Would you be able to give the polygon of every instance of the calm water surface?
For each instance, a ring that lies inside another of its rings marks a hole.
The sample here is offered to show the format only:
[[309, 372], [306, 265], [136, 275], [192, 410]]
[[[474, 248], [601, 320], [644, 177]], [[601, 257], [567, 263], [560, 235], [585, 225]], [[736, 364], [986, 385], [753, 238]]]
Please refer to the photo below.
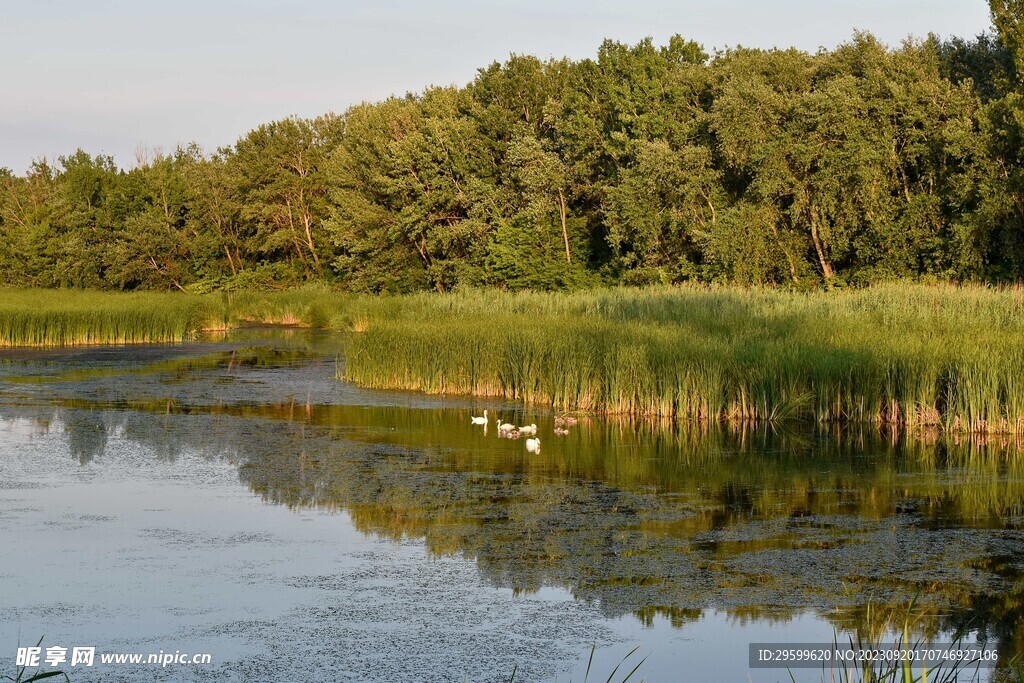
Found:
[[[1024, 471], [1013, 444], [883, 438], [872, 432], [825, 433], [805, 430], [708, 430], [586, 419], [565, 438], [553, 435], [551, 414], [508, 404], [364, 390], [334, 380], [343, 342], [330, 334], [248, 332], [224, 342], [180, 346], [2, 352], [0, 363], [0, 675], [12, 672], [17, 644], [95, 646], [98, 652], [209, 652], [212, 665], [110, 665], [68, 669], [73, 681], [114, 680], [505, 681], [517, 666], [517, 680], [582, 680], [592, 645], [597, 647], [591, 679], [603, 680], [628, 652], [648, 681], [790, 681], [786, 670], [749, 670], [749, 642], [829, 642], [853, 630], [903, 625], [911, 599], [915, 634], [942, 640], [959, 627], [1007, 657], [1024, 650]], [[468, 424], [485, 407], [508, 422], [539, 424], [541, 454]], [[822, 680], [820, 671], [795, 671], [798, 680]]]

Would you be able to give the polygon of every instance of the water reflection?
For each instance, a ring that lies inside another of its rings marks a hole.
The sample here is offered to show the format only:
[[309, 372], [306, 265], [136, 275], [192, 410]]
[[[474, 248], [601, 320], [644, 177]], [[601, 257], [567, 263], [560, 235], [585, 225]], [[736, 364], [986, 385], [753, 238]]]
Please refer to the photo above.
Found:
[[[944, 440], [937, 435], [884, 435], [871, 430], [841, 431], [747, 428], [702, 430], [664, 424], [585, 420], [563, 437], [553, 434], [551, 416], [492, 404], [505, 421], [541, 425], [542, 453], [528, 454], [523, 444], [469, 427], [470, 407], [439, 404], [430, 408], [380, 404], [382, 394], [353, 394], [368, 400], [338, 403], [294, 380], [306, 360], [319, 358], [318, 373], [331, 370], [321, 354], [289, 348], [147, 361], [127, 369], [55, 366], [47, 372], [20, 363], [2, 387], [0, 419], [64, 432], [70, 455], [84, 465], [101, 459], [111, 434], [134, 442], [164, 460], [188, 451], [236, 462], [241, 482], [266, 501], [287, 506], [347, 510], [360, 530], [391, 539], [422, 538], [433, 554], [469, 556], [493, 585], [531, 592], [552, 584], [598, 605], [609, 618], [630, 614], [646, 624], [661, 617], [682, 628], [710, 609], [726, 610], [736, 621], [785, 621], [811, 609], [840, 629], [878, 630], [883, 623], [903, 624], [907, 604], [917, 595], [916, 630], [924, 636], [968, 626], [1007, 655], [1023, 651], [1024, 468], [1016, 442]], [[208, 393], [209, 386], [245, 384], [245, 391]], [[186, 376], [186, 392], [168, 390]], [[255, 383], [252, 371], [276, 372]]]

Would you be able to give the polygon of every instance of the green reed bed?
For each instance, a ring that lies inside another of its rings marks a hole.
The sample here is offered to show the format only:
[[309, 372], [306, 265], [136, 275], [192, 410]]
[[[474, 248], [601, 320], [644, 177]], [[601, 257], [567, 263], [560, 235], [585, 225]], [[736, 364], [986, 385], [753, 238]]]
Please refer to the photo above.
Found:
[[803, 294], [759, 289], [702, 288], [616, 289], [573, 294], [511, 294], [489, 291], [357, 301], [347, 313], [360, 319], [347, 347], [346, 378], [366, 386], [511, 398], [560, 410], [647, 415], [704, 420], [766, 421], [800, 418], [829, 422], [877, 423], [975, 433], [1024, 433], [1024, 298], [1020, 290], [895, 284], [865, 290]]
[[[52, 347], [101, 344], [172, 343], [193, 339], [203, 332], [227, 330], [248, 324], [268, 324], [313, 327], [328, 326], [353, 298], [342, 296], [320, 286], [282, 292], [254, 292], [191, 294], [176, 292], [119, 293], [78, 290], [0, 289], [0, 347]], [[340, 325], [349, 319], [342, 315]]]
[[558, 410], [651, 416], [702, 421], [777, 421], [796, 417], [827, 423], [869, 423], [968, 433], [1024, 433], [1024, 293], [1019, 289], [892, 284], [860, 290], [802, 293], [775, 290], [702, 287], [594, 290], [576, 293], [508, 293], [495, 290], [468, 290], [455, 293], [378, 296], [340, 294], [321, 286], [271, 293], [238, 292], [191, 295], [180, 293], [116, 294], [69, 290], [0, 290], [0, 346], [50, 346], [184, 341], [206, 330], [221, 330], [252, 323], [328, 327], [348, 332], [344, 376], [364, 386], [509, 398]]
[[151, 293], [121, 294], [66, 290], [0, 290], [0, 347], [23, 346], [45, 347], [92, 344], [122, 344], [184, 341], [194, 335], [210, 316], [208, 297]]
[[261, 292], [243, 291], [220, 294], [227, 327], [243, 324], [262, 324], [304, 327], [330, 327], [339, 316], [343, 326], [348, 318], [343, 314], [358, 297], [337, 293], [322, 285], [312, 285], [296, 289], [273, 292]]

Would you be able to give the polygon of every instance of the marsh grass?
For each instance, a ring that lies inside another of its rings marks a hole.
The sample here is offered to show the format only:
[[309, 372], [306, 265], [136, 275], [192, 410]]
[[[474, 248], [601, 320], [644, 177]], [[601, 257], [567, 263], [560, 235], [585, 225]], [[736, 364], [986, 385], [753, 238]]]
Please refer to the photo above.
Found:
[[280, 324], [338, 329], [348, 333], [341, 377], [367, 387], [506, 398], [561, 411], [654, 417], [699, 423], [730, 422], [776, 423], [795, 418], [829, 424], [867, 424], [919, 434], [930, 432], [1024, 435], [1024, 293], [1020, 288], [957, 287], [899, 283], [858, 290], [800, 293], [758, 288], [693, 287], [591, 290], [577, 293], [511, 293], [483, 290], [391, 296], [341, 294], [320, 286], [282, 292], [124, 294], [44, 290], [0, 290], [0, 346], [49, 346], [186, 341], [204, 330], [230, 329], [246, 324]]
[[[629, 652], [617, 663], [608, 676], [604, 683], [614, 683], [616, 680], [616, 676], [622, 668], [624, 673], [627, 668], [632, 667], [628, 672], [620, 675], [624, 676], [617, 683], [628, 683], [638, 671], [647, 659], [647, 656], [641, 657], [638, 662], [633, 656], [639, 651], [641, 646], [638, 645]], [[582, 683], [588, 683], [592, 672], [594, 657], [596, 650], [596, 642], [590, 652]], [[518, 665], [515, 665], [508, 680], [508, 683], [514, 683], [517, 679]]]
[[0, 289], [0, 347], [53, 347], [105, 344], [176, 343], [194, 339], [201, 333], [229, 330], [249, 324], [307, 327], [325, 327], [330, 325], [337, 311], [344, 309], [345, 298], [322, 287], [309, 287], [292, 291], [256, 293], [252, 292], [198, 294], [170, 293], [120, 293], [79, 290]]
[[[60, 670], [49, 670], [30, 674], [26, 666], [16, 667], [14, 676], [4, 676], [2, 680], [10, 681], [14, 683], [33, 683], [38, 681], [63, 677], [64, 680], [70, 682], [70, 679], [66, 673]], [[34, 647], [40, 647], [44, 637], [41, 637]]]
[[775, 422], [797, 417], [826, 423], [861, 423], [971, 433], [1024, 433], [1024, 300], [1021, 290], [896, 284], [855, 291], [806, 293], [702, 287], [603, 290], [572, 294], [466, 292], [449, 295], [420, 295], [381, 301], [381, 310], [362, 313], [359, 334], [353, 334], [347, 346], [345, 377], [365, 386], [510, 398], [563, 411], [654, 416], [701, 421]]
[[[980, 683], [983, 679], [980, 663], [969, 664], [954, 658], [945, 661], [942, 666], [929, 669], [926, 664], [915, 664], [908, 658], [904, 660], [879, 658], [874, 661], [864, 661], [858, 666], [848, 662], [846, 667], [833, 665], [823, 667], [821, 680], [825, 683]], [[897, 630], [889, 615], [878, 619], [871, 604], [866, 607], [866, 628], [857, 628], [847, 641], [851, 651], [887, 650], [918, 651], [935, 647], [922, 638], [910, 635], [918, 629], [916, 615], [919, 596], [914, 596], [906, 610], [906, 615], [895, 639], [890, 639], [885, 636]], [[965, 628], [952, 634], [950, 651], [967, 648]], [[1011, 665], [1003, 676], [1007, 682], [1014, 681], [1017, 674]], [[839, 650], [839, 633], [834, 632], [833, 647]], [[795, 681], [795, 677], [790, 673], [791, 680]]]
[[207, 297], [150, 293], [124, 294], [55, 290], [1, 290], [0, 295], [0, 346], [28, 346], [35, 347], [101, 344], [161, 343], [182, 341], [191, 337], [204, 323], [210, 313]]

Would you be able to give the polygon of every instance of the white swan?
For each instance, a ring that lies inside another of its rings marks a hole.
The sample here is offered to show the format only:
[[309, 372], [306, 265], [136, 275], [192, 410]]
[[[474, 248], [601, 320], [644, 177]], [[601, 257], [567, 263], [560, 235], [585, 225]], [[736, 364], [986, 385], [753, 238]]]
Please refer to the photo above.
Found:
[[519, 432], [525, 435], [535, 436], [537, 432], [537, 424], [532, 424], [527, 426], [519, 426]]
[[533, 453], [539, 453], [541, 445], [540, 438], [531, 438], [526, 440], [526, 448], [528, 452]]
[[499, 418], [498, 425], [499, 433], [508, 432], [514, 431], [516, 428], [514, 424], [508, 423], [501, 423]]
[[483, 416], [481, 417], [471, 416], [471, 423], [475, 425], [487, 425], [488, 423], [487, 411], [486, 408], [483, 412]]

